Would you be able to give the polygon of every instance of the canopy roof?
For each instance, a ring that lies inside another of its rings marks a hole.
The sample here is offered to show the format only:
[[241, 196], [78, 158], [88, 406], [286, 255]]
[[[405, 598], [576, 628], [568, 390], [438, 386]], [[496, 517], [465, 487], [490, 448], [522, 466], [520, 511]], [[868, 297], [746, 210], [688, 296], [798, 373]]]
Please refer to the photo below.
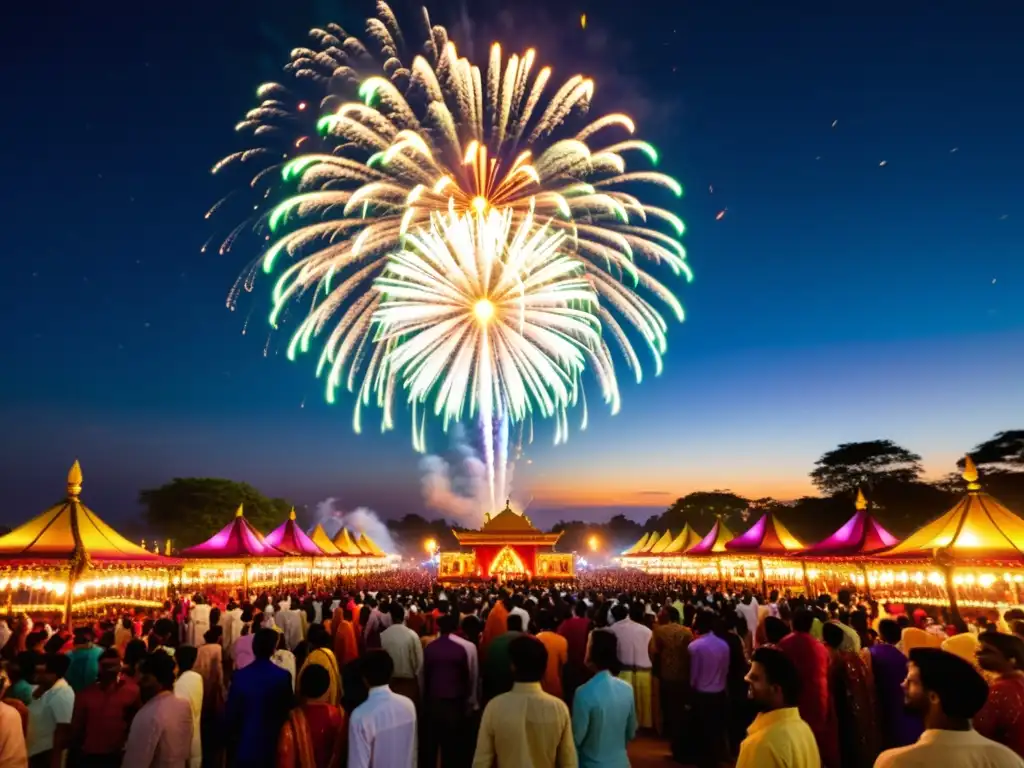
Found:
[[732, 552], [742, 552], [764, 554], [775, 554], [793, 552], [804, 549], [804, 545], [789, 532], [773, 513], [767, 512], [760, 517], [748, 530], [725, 544], [725, 550]]
[[651, 533], [651, 535], [644, 547], [640, 551], [640, 553], [650, 553], [656, 545], [660, 542], [661, 536], [657, 531]]
[[354, 544], [366, 555], [377, 557], [385, 557], [386, 555], [366, 533], [358, 533]]
[[129, 564], [165, 564], [168, 560], [125, 539], [79, 500], [83, 478], [79, 463], [76, 459], [67, 476], [67, 494], [64, 500], [0, 538], [0, 562], [15, 561], [22, 564], [68, 562], [84, 568], [90, 562], [98, 564], [124, 563]]
[[321, 525], [317, 524], [310, 535], [310, 539], [327, 555], [334, 556], [342, 554], [338, 548], [327, 534]]
[[339, 550], [342, 555], [349, 556], [360, 556], [364, 554], [354, 541], [346, 528], [342, 527], [334, 538], [333, 543], [335, 547]]
[[326, 553], [296, 524], [295, 508], [291, 508], [288, 520], [265, 537], [264, 543], [293, 556], [320, 556]]
[[647, 533], [644, 533], [641, 538], [630, 547], [621, 553], [624, 555], [631, 555], [640, 552], [645, 546], [651, 534]]
[[235, 516], [229, 524], [205, 542], [183, 550], [180, 554], [185, 557], [215, 559], [262, 557], [281, 557], [284, 553], [266, 542], [263, 536], [244, 517], [243, 506], [239, 505]]
[[680, 554], [685, 553], [693, 547], [700, 543], [702, 537], [687, 523], [679, 535], [675, 537], [664, 551], [664, 554]]
[[855, 505], [856, 512], [847, 522], [828, 538], [809, 548], [802, 554], [810, 556], [830, 556], [837, 557], [873, 554], [897, 544], [898, 540], [881, 525], [868, 510], [868, 503], [859, 488]]
[[664, 533], [654, 546], [650, 551], [650, 554], [655, 555], [659, 555], [665, 552], [668, 547], [673, 541], [673, 537], [670, 530], [666, 529]]
[[933, 522], [924, 526], [891, 549], [881, 554], [887, 557], [908, 557], [932, 555], [938, 550], [944, 550], [955, 558], [976, 558], [998, 560], [1024, 560], [1024, 520], [982, 490], [978, 480], [978, 471], [971, 457], [967, 455], [963, 475], [968, 484], [967, 494], [955, 504], [953, 508]]
[[706, 536], [697, 544], [688, 550], [685, 554], [712, 554], [725, 552], [726, 545], [734, 536], [720, 517]]

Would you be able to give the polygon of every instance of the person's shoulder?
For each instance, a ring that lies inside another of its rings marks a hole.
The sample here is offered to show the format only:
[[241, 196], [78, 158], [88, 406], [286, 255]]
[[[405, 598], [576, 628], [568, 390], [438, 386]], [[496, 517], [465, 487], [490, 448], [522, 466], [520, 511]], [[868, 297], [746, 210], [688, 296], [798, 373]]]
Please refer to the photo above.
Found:
[[913, 766], [916, 762], [914, 753], [920, 750], [918, 743], [905, 746], [889, 749], [880, 753], [875, 762], [874, 768], [898, 768], [901, 766]]

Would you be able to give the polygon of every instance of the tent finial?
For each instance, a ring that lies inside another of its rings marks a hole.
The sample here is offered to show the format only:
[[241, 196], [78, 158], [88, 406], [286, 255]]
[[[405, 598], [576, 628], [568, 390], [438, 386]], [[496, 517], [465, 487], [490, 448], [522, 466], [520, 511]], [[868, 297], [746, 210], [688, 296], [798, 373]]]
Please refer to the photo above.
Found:
[[76, 459], [68, 472], [67, 481], [67, 494], [69, 499], [73, 500], [77, 500], [81, 491], [83, 479], [82, 471], [78, 460]]

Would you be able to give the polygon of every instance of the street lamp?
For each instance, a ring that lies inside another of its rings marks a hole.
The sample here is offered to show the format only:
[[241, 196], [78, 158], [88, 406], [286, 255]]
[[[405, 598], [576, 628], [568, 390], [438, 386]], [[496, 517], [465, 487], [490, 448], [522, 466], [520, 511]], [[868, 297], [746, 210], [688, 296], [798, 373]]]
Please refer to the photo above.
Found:
[[589, 548], [592, 552], [596, 552], [599, 547], [599, 541], [597, 535], [591, 535], [588, 540], [588, 544]]
[[438, 547], [436, 540], [432, 539], [425, 540], [424, 545], [425, 549], [430, 556], [433, 557]]

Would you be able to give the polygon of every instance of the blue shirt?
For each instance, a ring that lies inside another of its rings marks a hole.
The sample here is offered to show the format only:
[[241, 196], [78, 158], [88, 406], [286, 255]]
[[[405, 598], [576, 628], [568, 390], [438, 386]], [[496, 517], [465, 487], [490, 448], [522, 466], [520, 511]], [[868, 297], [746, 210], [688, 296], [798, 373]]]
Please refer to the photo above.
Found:
[[627, 768], [630, 764], [626, 750], [626, 743], [634, 738], [637, 728], [633, 689], [629, 684], [613, 676], [607, 671], [601, 671], [592, 679], [577, 689], [573, 702], [572, 717], [573, 736], [577, 749], [580, 768]]
[[99, 646], [94, 645], [89, 647], [74, 648], [67, 653], [70, 663], [65, 678], [75, 693], [81, 692], [97, 681], [99, 668], [98, 664], [99, 658], [105, 649]]
[[292, 678], [289, 672], [277, 666], [267, 659], [258, 659], [244, 668], [236, 671], [233, 675], [225, 709], [225, 730], [231, 742], [233, 759], [229, 764], [243, 768], [274, 768], [276, 764], [276, 749], [279, 732], [289, 717], [293, 702]]

